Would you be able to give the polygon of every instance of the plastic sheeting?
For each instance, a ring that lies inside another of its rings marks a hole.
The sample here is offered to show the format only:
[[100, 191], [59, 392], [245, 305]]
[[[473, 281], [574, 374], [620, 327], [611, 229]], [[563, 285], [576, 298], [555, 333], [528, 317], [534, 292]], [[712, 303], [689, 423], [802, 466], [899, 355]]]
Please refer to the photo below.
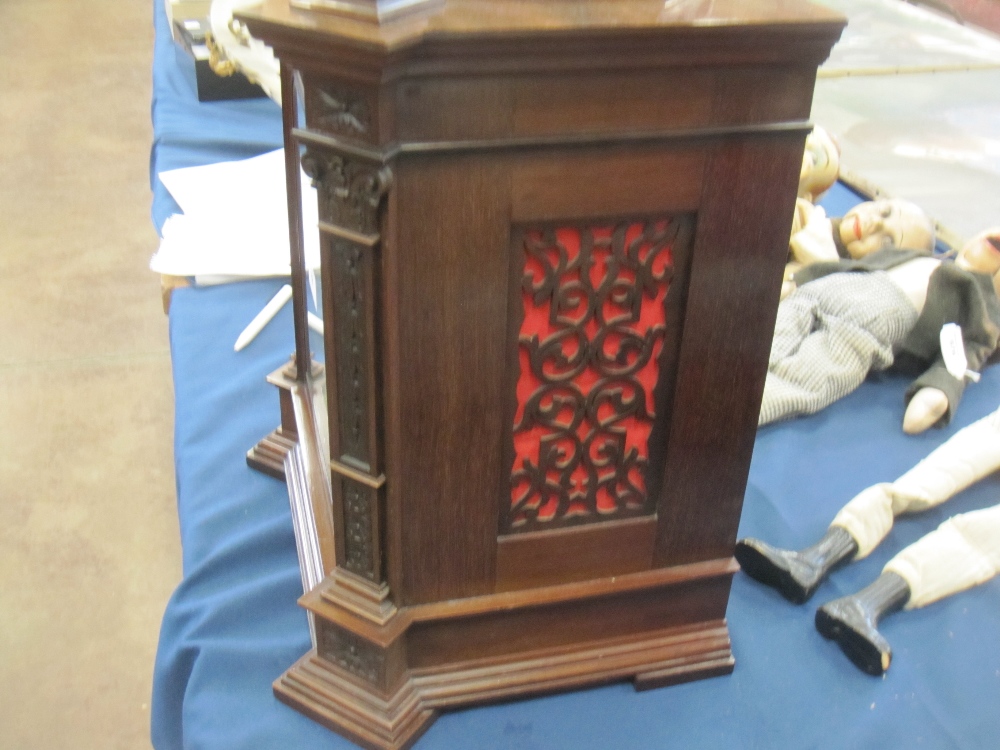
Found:
[[819, 75], [811, 118], [834, 135], [842, 150], [842, 177], [865, 190], [913, 200], [938, 222], [947, 243], [956, 244], [986, 228], [1000, 224], [1000, 39], [988, 33], [962, 26], [935, 13], [895, 0], [825, 0], [825, 4], [849, 15], [849, 26]]
[[880, 77], [824, 79], [818, 82], [812, 117], [838, 139], [842, 153], [842, 168], [850, 182], [855, 175], [885, 194], [910, 199], [918, 204], [943, 227], [950, 242], [961, 241], [990, 226], [1000, 224], [1000, 70]]
[[897, 0], [820, 0], [821, 4], [841, 12], [849, 18], [849, 25], [820, 73], [820, 77], [868, 74], [875, 72], [890, 73], [898, 70], [961, 69], [980, 67], [1000, 67], [1000, 39], [972, 28], [963, 26], [935, 12]]

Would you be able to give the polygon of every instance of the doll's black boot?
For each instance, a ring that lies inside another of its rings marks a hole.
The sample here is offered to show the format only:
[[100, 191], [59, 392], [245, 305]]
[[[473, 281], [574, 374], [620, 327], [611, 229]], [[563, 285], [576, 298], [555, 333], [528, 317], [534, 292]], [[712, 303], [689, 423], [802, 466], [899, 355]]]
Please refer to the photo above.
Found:
[[754, 579], [779, 591], [785, 598], [794, 603], [801, 604], [809, 599], [823, 580], [840, 564], [851, 558], [858, 550], [857, 543], [847, 530], [838, 526], [831, 526], [819, 542], [800, 551], [788, 550], [774, 547], [758, 539], [746, 538], [738, 541], [734, 554], [742, 569]]
[[855, 594], [831, 601], [818, 609], [815, 620], [817, 630], [825, 637], [836, 641], [848, 658], [860, 669], [871, 675], [880, 676], [888, 669], [891, 661], [891, 647], [877, 629], [880, 619], [902, 608], [910, 598], [911, 592], [905, 580], [896, 573], [886, 572], [868, 586]]

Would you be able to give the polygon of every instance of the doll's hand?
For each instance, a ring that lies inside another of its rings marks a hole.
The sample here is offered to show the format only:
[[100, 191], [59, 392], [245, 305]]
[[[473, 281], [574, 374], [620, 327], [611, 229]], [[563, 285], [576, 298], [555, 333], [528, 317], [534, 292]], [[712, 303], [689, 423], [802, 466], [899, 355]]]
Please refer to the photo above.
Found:
[[780, 296], [780, 300], [784, 300], [788, 296], [797, 288], [794, 278], [794, 274], [802, 268], [802, 264], [794, 261], [792, 261], [786, 264]]
[[948, 409], [949, 403], [946, 394], [938, 388], [924, 387], [917, 391], [908, 404], [903, 421], [903, 431], [907, 434], [920, 434], [938, 422]]
[[833, 228], [822, 207], [812, 206], [799, 199], [796, 212], [801, 228], [792, 234], [789, 245], [793, 259], [803, 265], [821, 262], [837, 261], [839, 258], [833, 238]]

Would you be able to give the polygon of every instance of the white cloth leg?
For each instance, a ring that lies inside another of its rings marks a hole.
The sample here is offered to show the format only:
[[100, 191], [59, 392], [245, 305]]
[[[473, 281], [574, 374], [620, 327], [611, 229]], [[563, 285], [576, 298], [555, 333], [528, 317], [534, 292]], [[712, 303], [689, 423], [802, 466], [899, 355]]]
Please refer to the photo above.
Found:
[[837, 513], [831, 525], [843, 527], [852, 537], [859, 547], [854, 559], [861, 559], [869, 555], [885, 537], [892, 528], [894, 515], [893, 510], [892, 484], [883, 483], [867, 488], [857, 495]]
[[955, 516], [941, 524], [937, 529], [904, 549], [887, 563], [883, 571], [896, 573], [906, 581], [911, 592], [906, 609], [918, 608], [987, 581], [1000, 571], [1000, 505]]
[[917, 512], [941, 504], [962, 490], [1000, 468], [1000, 409], [959, 431], [893, 483], [875, 485], [864, 490], [843, 507], [831, 524], [845, 528], [857, 542], [859, 549], [854, 559], [860, 559], [868, 555], [881, 541], [892, 527], [894, 516], [904, 513]]
[[940, 504], [972, 484], [1000, 469], [1000, 409], [959, 431], [892, 484], [893, 510], [894, 515], [921, 511]]

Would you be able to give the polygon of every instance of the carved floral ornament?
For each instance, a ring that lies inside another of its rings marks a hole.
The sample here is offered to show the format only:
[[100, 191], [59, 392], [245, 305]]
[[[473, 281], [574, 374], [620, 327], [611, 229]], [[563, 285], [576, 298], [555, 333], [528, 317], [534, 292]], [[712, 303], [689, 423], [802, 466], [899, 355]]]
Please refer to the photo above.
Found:
[[648, 439], [655, 419], [654, 396], [666, 329], [665, 301], [673, 276], [673, 251], [690, 238], [690, 221], [683, 217], [604, 225], [568, 226], [524, 229], [517, 240], [524, 258], [522, 289], [524, 317], [519, 336], [520, 376], [516, 385], [517, 408], [514, 424], [515, 459], [511, 476], [511, 502], [506, 521], [509, 531], [526, 531], [573, 523], [585, 523], [650, 512], [645, 473], [648, 460]]
[[340, 238], [334, 238], [329, 243], [333, 272], [334, 327], [337, 345], [337, 396], [340, 409], [340, 455], [350, 457], [356, 465], [367, 467], [371, 459], [371, 437], [368, 433], [370, 403], [366, 392], [370, 375], [368, 363], [370, 345], [367, 328], [374, 313], [373, 300], [368, 299], [367, 282], [370, 249]]

